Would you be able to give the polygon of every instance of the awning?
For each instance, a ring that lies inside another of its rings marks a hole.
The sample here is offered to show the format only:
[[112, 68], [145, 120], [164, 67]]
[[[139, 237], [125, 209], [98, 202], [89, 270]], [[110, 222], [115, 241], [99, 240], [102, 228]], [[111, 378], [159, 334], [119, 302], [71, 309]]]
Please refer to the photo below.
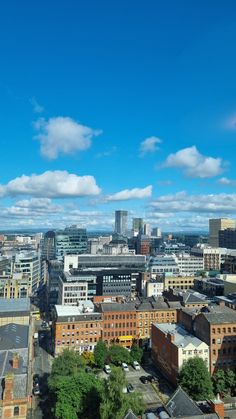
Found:
[[126, 341], [133, 340], [133, 336], [122, 336], [118, 337], [118, 340]]

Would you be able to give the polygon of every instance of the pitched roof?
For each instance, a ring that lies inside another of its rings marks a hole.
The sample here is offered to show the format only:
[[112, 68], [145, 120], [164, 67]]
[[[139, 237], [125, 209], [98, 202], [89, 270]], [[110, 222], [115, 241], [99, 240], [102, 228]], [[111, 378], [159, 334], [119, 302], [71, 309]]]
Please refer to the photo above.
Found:
[[124, 418], [125, 419], [137, 419], [137, 417], [130, 408], [129, 410]]
[[165, 407], [170, 416], [173, 417], [179, 418], [186, 417], [190, 418], [196, 416], [204, 416], [203, 412], [200, 409], [196, 404], [187, 394], [183, 389], [179, 386], [172, 396], [169, 400]]

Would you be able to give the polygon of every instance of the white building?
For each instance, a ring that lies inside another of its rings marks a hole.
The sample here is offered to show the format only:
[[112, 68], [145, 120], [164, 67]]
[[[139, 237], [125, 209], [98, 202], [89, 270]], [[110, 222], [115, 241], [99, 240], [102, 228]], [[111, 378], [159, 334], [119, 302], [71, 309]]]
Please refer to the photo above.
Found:
[[212, 247], [209, 246], [204, 244], [194, 246], [191, 250], [191, 254], [197, 256], [199, 256], [203, 257], [203, 262], [204, 270], [220, 270], [221, 266], [221, 265], [224, 261], [225, 257], [227, 254], [231, 254], [232, 251], [226, 248]]
[[80, 303], [88, 300], [88, 282], [84, 281], [83, 283], [81, 280], [76, 281], [76, 277], [75, 276], [71, 277], [69, 273], [63, 273], [65, 274], [59, 276], [58, 302], [59, 305], [65, 305], [76, 306]]
[[152, 280], [147, 281], [146, 284], [145, 297], [150, 297], [154, 296], [156, 297], [161, 296], [164, 290], [164, 283], [165, 282], [152, 279]]
[[20, 252], [15, 255], [12, 259], [12, 267], [11, 269], [12, 273], [23, 272], [21, 273], [26, 274], [29, 276], [30, 286], [30, 292], [35, 292], [38, 287], [40, 283], [41, 277], [41, 268], [40, 257], [38, 253], [36, 252]]
[[204, 262], [203, 257], [199, 256], [200, 257], [193, 256], [189, 254], [185, 253], [183, 253], [175, 256], [175, 258], [179, 268], [179, 272], [181, 276], [194, 276], [198, 271], [202, 271], [204, 268]]
[[176, 259], [174, 255], [159, 255], [161, 256], [151, 257], [149, 261], [149, 270], [153, 278], [157, 275], [162, 275], [166, 273], [169, 273], [173, 275], [179, 275], [179, 267], [177, 263]]

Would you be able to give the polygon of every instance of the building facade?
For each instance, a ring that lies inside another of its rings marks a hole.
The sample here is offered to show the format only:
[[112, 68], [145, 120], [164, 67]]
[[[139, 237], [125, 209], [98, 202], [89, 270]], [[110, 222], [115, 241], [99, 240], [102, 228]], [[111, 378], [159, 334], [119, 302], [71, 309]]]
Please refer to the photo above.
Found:
[[93, 351], [97, 343], [101, 339], [102, 333], [102, 317], [101, 313], [97, 312], [92, 308], [87, 308], [82, 305], [77, 307], [68, 307], [57, 305], [55, 307], [55, 315], [53, 323], [53, 348], [55, 356], [58, 356], [65, 348], [79, 352], [80, 354], [86, 351], [90, 352]]
[[221, 218], [219, 219], [210, 219], [209, 222], [209, 245], [213, 247], [219, 247], [219, 232], [228, 229], [235, 229], [235, 220], [231, 219]]
[[63, 261], [65, 255], [76, 255], [80, 254], [87, 253], [88, 249], [88, 241], [86, 229], [82, 228], [78, 228], [77, 226], [70, 226], [61, 231], [56, 231], [56, 257], [58, 261]]
[[125, 235], [127, 234], [128, 226], [128, 211], [121, 210], [117, 210], [116, 212], [115, 210], [115, 232], [121, 235]]
[[152, 325], [152, 359], [159, 370], [175, 385], [177, 384], [178, 376], [180, 370], [185, 363], [191, 358], [198, 357], [203, 359], [208, 369], [209, 369], [209, 346], [203, 341], [191, 334], [180, 325], [176, 324], [156, 324], [158, 323]]

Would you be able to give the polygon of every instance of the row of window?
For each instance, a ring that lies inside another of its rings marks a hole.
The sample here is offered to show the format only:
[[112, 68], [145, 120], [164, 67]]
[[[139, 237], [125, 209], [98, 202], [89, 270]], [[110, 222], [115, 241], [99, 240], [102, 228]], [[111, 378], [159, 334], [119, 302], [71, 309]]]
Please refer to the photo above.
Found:
[[145, 313], [145, 317], [144, 314], [140, 313], [139, 316], [140, 319], [144, 318], [148, 319], [149, 315], [150, 314], [151, 319], [152, 318], [156, 318], [154, 317], [158, 318], [159, 316], [161, 317], [165, 317], [165, 314], [168, 318], [171, 314], [172, 317], [174, 317], [176, 313], [174, 312], [154, 312], [156, 313]]
[[203, 350], [199, 350], [199, 351], [195, 349], [196, 350], [183, 350], [182, 353], [185, 354], [190, 355], [194, 354], [195, 355], [199, 354], [203, 354], [203, 351], [205, 354], [208, 353], [208, 349], [204, 349], [204, 352]]
[[104, 329], [109, 328], [107, 329], [114, 328], [120, 328], [124, 327], [122, 328], [136, 327], [136, 323], [130, 322], [124, 323], [124, 322], [122, 323], [107, 323], [109, 324], [104, 323]]
[[122, 314], [124, 315], [120, 314], [115, 314], [117, 315], [106, 315], [104, 316], [104, 320], [108, 320], [121, 319], [132, 319], [132, 318], [136, 319], [136, 314]]
[[74, 339], [67, 339], [67, 341], [63, 340], [61, 341], [62, 345], [66, 345], [64, 344], [71, 345], [78, 345], [90, 342], [90, 343], [97, 342], [97, 338], [89, 338], [91, 339], [86, 338], [85, 340], [81, 339], [80, 341], [78, 340], [75, 341]]
[[[105, 337], [119, 337], [120, 335], [120, 333], [116, 331], [117, 332], [113, 332], [114, 331], [110, 332], [104, 332], [103, 335]], [[134, 336], [136, 335], [136, 331], [135, 330], [131, 331], [133, 330], [127, 331], [128, 330], [124, 331], [124, 334], [128, 334], [129, 335]]]
[[65, 325], [63, 325], [62, 328], [63, 330], [67, 329], [68, 330], [72, 329], [73, 330], [83, 329], [100, 327], [100, 323], [79, 323], [81, 324], [73, 325], [75, 324], [69, 325], [71, 324]]
[[227, 328], [225, 327], [221, 328], [212, 328], [212, 332], [213, 334], [218, 333], [216, 334], [227, 333], [231, 333], [232, 330], [235, 334], [236, 332], [236, 327], [231, 327], [233, 328], [229, 327]]
[[65, 335], [69, 336], [71, 335], [72, 336], [76, 336], [74, 335], [78, 336], [81, 335], [81, 336], [90, 334], [91, 335], [97, 335], [98, 333], [97, 331], [93, 331], [87, 332], [89, 331], [84, 332], [84, 331], [79, 332], [77, 331], [76, 333], [72, 331], [70, 335], [70, 333], [71, 332], [67, 332], [67, 335], [64, 331], [62, 334], [63, 337], [67, 336]]
[[[224, 348], [221, 350], [222, 349], [218, 349], [217, 353], [219, 354], [217, 355], [226, 355], [234, 353], [235, 355], [236, 351], [236, 347], [232, 347], [234, 348]], [[213, 355], [216, 355], [216, 351], [217, 350], [213, 349]]]

